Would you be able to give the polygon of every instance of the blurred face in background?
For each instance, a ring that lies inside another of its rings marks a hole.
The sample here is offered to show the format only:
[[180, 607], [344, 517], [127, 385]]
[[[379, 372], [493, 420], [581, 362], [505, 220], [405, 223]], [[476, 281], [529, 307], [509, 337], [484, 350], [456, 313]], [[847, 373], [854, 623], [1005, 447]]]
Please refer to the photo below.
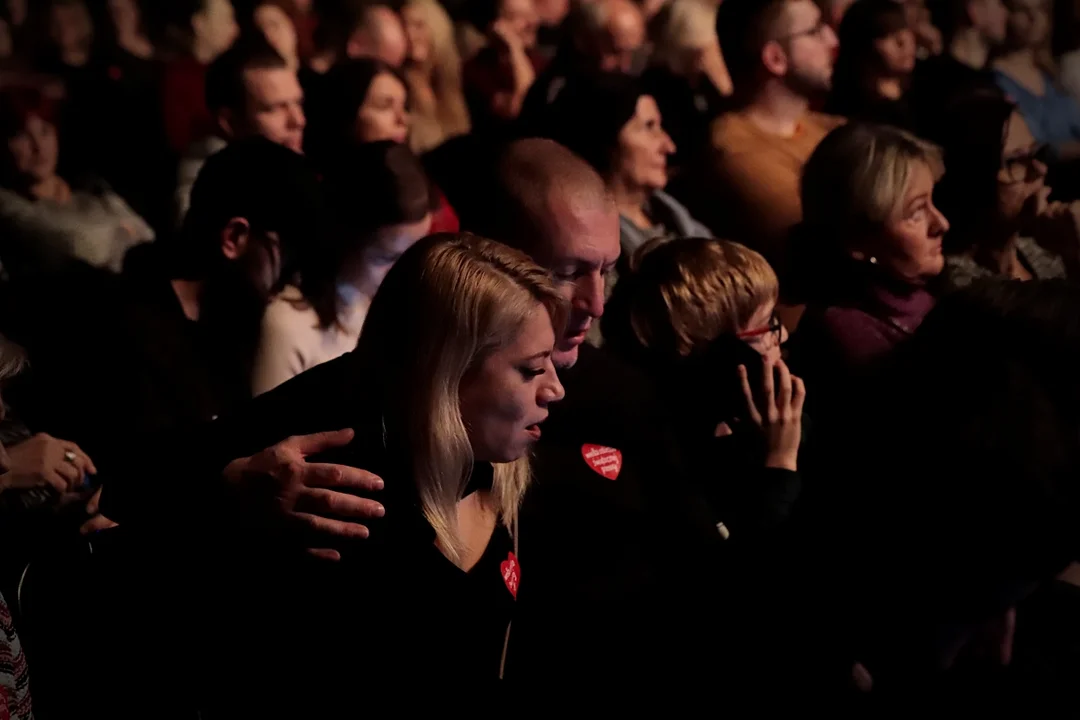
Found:
[[201, 47], [211, 60], [226, 51], [232, 44], [238, 35], [239, 31], [233, 6], [229, 0], [205, 0], [203, 8], [191, 18], [192, 26], [196, 39], [196, 45]]
[[664, 189], [668, 181], [667, 158], [677, 150], [670, 136], [663, 130], [660, 112], [656, 102], [651, 96], [643, 95], [638, 99], [636, 113], [620, 131], [613, 170], [618, 182], [627, 187], [652, 191]]
[[537, 32], [539, 25], [539, 17], [533, 0], [502, 0], [496, 22], [503, 26], [516, 37], [526, 50], [535, 47], [537, 40]]
[[1046, 186], [1047, 165], [1041, 159], [1040, 148], [1022, 115], [1014, 111], [1005, 129], [1001, 164], [997, 177], [997, 209], [998, 219], [1009, 226], [1016, 226], [1022, 231], [1034, 225], [1039, 211], [1039, 198]]
[[891, 76], [905, 76], [910, 74], [914, 69], [916, 61], [916, 41], [914, 33], [910, 29], [904, 28], [874, 41], [874, 46], [880, 60], [883, 69]]
[[52, 4], [49, 19], [49, 33], [51, 39], [61, 54], [87, 52], [91, 44], [93, 33], [93, 28], [89, 12], [83, 2], [61, 2]]
[[253, 21], [266, 38], [269, 44], [294, 68], [299, 67], [298, 50], [298, 38], [296, 29], [287, 13], [279, 6], [272, 4], [262, 4], [255, 9], [253, 15]]
[[1040, 49], [1047, 40], [1050, 29], [1050, 14], [1049, 0], [1010, 0], [1005, 4], [1008, 11], [1007, 30], [1007, 45], [1014, 49]]
[[787, 3], [784, 15], [785, 23], [778, 23], [781, 29], [775, 42], [783, 53], [777, 54], [776, 49], [767, 46], [763, 52], [770, 70], [775, 74], [783, 76], [786, 84], [797, 93], [808, 96], [830, 90], [835, 55], [838, 45], [837, 36], [815, 4], [809, 0], [793, 0]]
[[602, 71], [611, 72], [634, 73], [639, 67], [646, 36], [644, 16], [637, 6], [624, 0], [597, 0], [610, 4], [609, 15], [600, 37], [599, 67]]
[[239, 135], [259, 135], [298, 153], [302, 152], [304, 131], [306, 123], [303, 107], [304, 96], [295, 71], [283, 68], [273, 69], [251, 69], [244, 72], [244, 81], [247, 94], [245, 118], [242, 127], [237, 129]]
[[33, 185], [55, 177], [58, 157], [58, 141], [56, 125], [38, 114], [29, 114], [19, 133], [9, 139], [7, 144], [14, 170], [20, 176]]
[[409, 117], [406, 106], [407, 92], [403, 83], [394, 74], [382, 73], [374, 77], [363, 104], [358, 110], [355, 140], [363, 143], [389, 140], [399, 143], [407, 142], [409, 127]]
[[974, 0], [967, 6], [974, 27], [986, 41], [995, 46], [1002, 44], [1006, 40], [1009, 14], [1002, 0]]

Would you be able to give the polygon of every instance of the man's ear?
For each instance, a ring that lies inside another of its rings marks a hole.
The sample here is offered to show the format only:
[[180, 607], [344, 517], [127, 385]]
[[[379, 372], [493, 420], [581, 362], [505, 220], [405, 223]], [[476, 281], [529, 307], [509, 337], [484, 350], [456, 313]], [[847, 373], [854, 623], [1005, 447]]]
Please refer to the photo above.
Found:
[[235, 217], [230, 219], [221, 233], [221, 252], [229, 261], [234, 261], [240, 258], [246, 251], [251, 235], [251, 225], [245, 218]]
[[788, 60], [787, 53], [778, 41], [769, 41], [763, 47], [761, 53], [761, 59], [763, 64], [770, 74], [779, 77], [786, 75], [788, 68]]
[[226, 138], [235, 138], [236, 132], [235, 118], [232, 110], [228, 108], [221, 108], [216, 112], [215, 119], [218, 127]]

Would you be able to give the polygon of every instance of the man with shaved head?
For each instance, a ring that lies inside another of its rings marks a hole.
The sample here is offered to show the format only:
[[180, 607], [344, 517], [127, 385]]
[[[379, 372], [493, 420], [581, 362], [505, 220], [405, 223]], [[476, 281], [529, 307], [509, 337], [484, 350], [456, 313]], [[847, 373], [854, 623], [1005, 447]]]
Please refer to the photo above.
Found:
[[[671, 641], [683, 642], [687, 633], [671, 632], [677, 599], [697, 583], [689, 575], [720, 540], [715, 526], [689, 522], [665, 427], [644, 379], [604, 352], [583, 344], [586, 333], [603, 312], [604, 276], [614, 266], [620, 251], [618, 212], [599, 175], [569, 151], [548, 140], [524, 140], [510, 146], [497, 165], [490, 216], [478, 231], [524, 250], [549, 269], [572, 308], [569, 324], [556, 344], [555, 360], [568, 397], [552, 409], [535, 449], [534, 480], [523, 502], [520, 524], [521, 585], [504, 675], [524, 683], [589, 684], [593, 692], [628, 681], [654, 679], [677, 668]], [[196, 460], [183, 462], [186, 481], [226, 476], [228, 486], [250, 499], [239, 506], [271, 508], [270, 516], [292, 520], [305, 531], [295, 543], [333, 560], [356, 549], [355, 540], [368, 535], [357, 520], [381, 514], [374, 477], [355, 468], [307, 464], [305, 457], [349, 443], [349, 409], [333, 399], [349, 396], [349, 387], [373, 381], [358, 371], [353, 353], [312, 369], [259, 398], [239, 413], [211, 424], [192, 445], [201, 451]], [[105, 488], [103, 509], [120, 523], [139, 522], [139, 509], [124, 505], [124, 487]], [[297, 624], [329, 599], [298, 599]], [[300, 508], [307, 493], [322, 498], [321, 503]], [[694, 616], [685, 603], [679, 603], [683, 615]], [[341, 490], [364, 492], [366, 499]]]
[[577, 5], [568, 20], [572, 40], [562, 48], [545, 71], [534, 82], [524, 103], [521, 114], [526, 133], [543, 124], [547, 108], [556, 98], [571, 76], [598, 71], [634, 74], [643, 69], [646, 29], [645, 18], [639, 6], [630, 0], [596, 0]]

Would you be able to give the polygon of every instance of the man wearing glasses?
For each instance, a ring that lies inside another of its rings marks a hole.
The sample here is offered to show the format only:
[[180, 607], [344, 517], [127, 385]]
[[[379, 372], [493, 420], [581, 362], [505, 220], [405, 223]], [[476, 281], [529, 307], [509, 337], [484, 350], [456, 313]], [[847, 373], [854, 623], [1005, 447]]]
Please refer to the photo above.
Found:
[[[716, 119], [711, 130], [712, 155], [704, 182], [698, 183], [700, 199], [692, 203], [693, 211], [721, 237], [733, 238], [761, 252], [781, 274], [788, 231], [801, 219], [799, 184], [803, 165], [825, 134], [841, 123], [840, 119], [811, 112], [811, 101], [826, 94], [830, 88], [837, 38], [812, 0], [727, 0], [720, 8], [717, 20], [717, 35], [735, 87], [736, 111]], [[725, 202], [717, 202], [718, 192]]]

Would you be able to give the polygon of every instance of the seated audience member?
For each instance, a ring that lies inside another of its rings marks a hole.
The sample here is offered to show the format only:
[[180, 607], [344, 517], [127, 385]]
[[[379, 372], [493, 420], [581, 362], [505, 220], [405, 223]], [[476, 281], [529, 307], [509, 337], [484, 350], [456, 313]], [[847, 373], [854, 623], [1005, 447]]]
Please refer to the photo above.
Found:
[[721, 5], [716, 23], [721, 47], [734, 83], [737, 109], [714, 120], [711, 132], [711, 146], [702, 177], [696, 178], [683, 196], [692, 212], [718, 235], [735, 239], [762, 253], [784, 280], [787, 233], [802, 217], [799, 194], [799, 180], [803, 166], [820, 140], [842, 120], [810, 111], [811, 100], [826, 93], [830, 88], [836, 37], [811, 0], [731, 0]]
[[308, 37], [299, 29], [302, 22], [301, 15], [294, 0], [257, 0], [251, 7], [250, 14], [245, 16], [240, 24], [241, 28], [241, 35], [256, 33], [261, 34], [275, 51], [284, 59], [289, 69], [299, 73], [304, 71], [312, 51]]
[[101, 93], [92, 99], [95, 109], [106, 116], [100, 124], [105, 136], [94, 140], [92, 167], [155, 228], [167, 227], [171, 212], [169, 203], [174, 176], [162, 119], [159, 86], [161, 71], [159, 53], [150, 38], [150, 20], [141, 0], [110, 0], [102, 30], [102, 43], [98, 46], [99, 71], [103, 76]]
[[0, 247], [0, 264], [8, 278], [54, 269], [73, 260], [114, 272], [122, 270], [125, 253], [133, 246], [152, 240], [155, 232], [121, 198], [100, 182], [72, 184], [57, 173], [60, 146], [57, 135], [55, 105], [38, 91], [11, 89], [0, 94], [0, 124], [6, 143], [0, 187], [0, 224], [4, 229]]
[[411, 119], [410, 146], [415, 153], [422, 154], [439, 146], [448, 139], [469, 133], [470, 119], [464, 96], [462, 76], [462, 63], [455, 44], [453, 22], [437, 0], [411, 0], [402, 9], [406, 32], [409, 38], [409, 53], [404, 70], [404, 76], [409, 88]]
[[537, 32], [537, 50], [541, 57], [550, 60], [556, 53], [567, 37], [567, 18], [571, 10], [571, 3], [567, 0], [535, 0], [534, 5], [538, 15], [539, 25]]
[[[654, 378], [665, 397], [693, 477], [701, 480], [715, 522], [723, 522], [731, 533], [739, 534], [774, 525], [786, 518], [798, 493], [797, 461], [805, 387], [800, 379], [791, 375], [780, 356], [788, 334], [774, 312], [780, 288], [776, 274], [760, 254], [735, 243], [703, 238], [686, 238], [647, 245], [638, 252], [633, 273], [622, 277], [604, 315], [603, 330], [608, 346], [640, 364]], [[711, 474], [710, 468], [723, 468], [722, 477]]]
[[49, 0], [44, 17], [49, 41], [48, 47], [40, 51], [42, 56], [37, 63], [39, 71], [60, 79], [64, 89], [63, 119], [59, 124], [65, 148], [64, 171], [87, 172], [95, 166], [94, 143], [99, 141], [107, 120], [99, 105], [104, 78], [100, 70], [96, 53], [95, 28], [88, 8], [84, 0]]
[[310, 127], [306, 135], [305, 149], [320, 167], [332, 164], [336, 154], [351, 144], [390, 140], [397, 143], [404, 143], [408, 140], [410, 118], [407, 107], [408, 95], [406, 86], [398, 74], [385, 64], [376, 60], [365, 58], [339, 63], [325, 75], [322, 88], [323, 99], [318, 108], [309, 115]]
[[945, 51], [916, 65], [909, 95], [920, 135], [936, 142], [941, 138], [943, 120], [948, 118], [951, 105], [957, 100], [975, 93], [999, 92], [988, 64], [991, 53], [1005, 41], [1007, 13], [1002, 0], [942, 0], [935, 4], [935, 24], [942, 30], [945, 42]]
[[298, 152], [303, 152], [304, 134], [306, 119], [303, 106], [304, 96], [295, 70], [289, 68], [285, 60], [260, 36], [241, 39], [214, 61], [207, 72], [205, 101], [214, 118], [215, 133], [197, 139], [179, 165], [175, 198], [177, 223], [182, 221], [190, 200], [191, 189], [206, 159], [223, 148], [231, 140], [259, 136]]
[[651, 65], [643, 74], [642, 81], [647, 93], [654, 97], [665, 120], [665, 128], [670, 134], [678, 149], [673, 158], [673, 164], [681, 168], [694, 153], [707, 146], [710, 125], [726, 106], [726, 98], [732, 94], [733, 89], [716, 34], [716, 5], [708, 0], [674, 0], [666, 10], [658, 35]]
[[[3, 661], [0, 665], [0, 698], [3, 702], [2, 709], [14, 720], [28, 720], [32, 717], [29, 672], [25, 655], [15, 629], [11, 612], [4, 598], [0, 594], [0, 657]], [[20, 351], [0, 338], [0, 385], [22, 370], [24, 359]], [[15, 486], [11, 481], [11, 463], [3, 444], [0, 442], [0, 502], [6, 504], [4, 496]], [[0, 423], [3, 422], [3, 402], [0, 398]], [[6, 553], [11, 546], [5, 546]]]
[[[102, 334], [113, 347], [108, 367], [93, 366], [71, 374], [72, 394], [108, 392], [108, 400], [91, 397], [89, 406], [102, 410], [81, 418], [85, 443], [122, 453], [112, 442], [118, 432], [152, 433], [209, 421], [251, 397], [251, 371], [262, 316], [271, 297], [280, 289], [282, 278], [290, 276], [299, 246], [324, 247], [326, 221], [318, 179], [302, 156], [260, 137], [233, 143], [207, 161], [193, 188], [191, 206], [171, 256], [163, 261], [161, 270], [131, 280], [112, 321], [104, 324]], [[83, 389], [79, 381], [88, 372], [100, 372], [103, 377], [90, 380], [95, 386]]]
[[[546, 272], [521, 253], [478, 237], [441, 235], [428, 238], [405, 253], [374, 300], [353, 359], [357, 371], [322, 414], [325, 425], [355, 427], [356, 438], [338, 460], [360, 467], [377, 468], [387, 485], [380, 497], [386, 516], [372, 528], [380, 539], [342, 555], [342, 565], [281, 565], [284, 559], [269, 552], [265, 589], [246, 589], [245, 600], [223, 602], [222, 651], [214, 662], [243, 706], [303, 703], [306, 714], [323, 718], [355, 706], [355, 678], [413, 678], [483, 684], [503, 676], [520, 580], [527, 576], [517, 565], [519, 506], [530, 482], [529, 453], [552, 406], [564, 393], [552, 361], [556, 333], [565, 318], [565, 304]], [[276, 689], [272, 671], [283, 640], [264, 623], [279, 621], [281, 610], [308, 607], [300, 627], [284, 640], [290, 656], [307, 658], [286, 690]], [[417, 613], [415, 598], [435, 592], [446, 613]], [[337, 598], [341, 612], [326, 612], [328, 598]], [[348, 650], [361, 640], [368, 650], [361, 654]], [[364, 607], [381, 616], [374, 628]], [[235, 567], [242, 576], [251, 564], [245, 559]], [[250, 629], [250, 638], [235, 631], [236, 625]]]
[[577, 5], [568, 21], [570, 25], [570, 37], [551, 62], [537, 78], [525, 99], [521, 112], [525, 134], [544, 122], [547, 110], [569, 78], [594, 72], [617, 72], [636, 75], [643, 71], [646, 37], [645, 20], [640, 8], [630, 0], [601, 0]]
[[861, 121], [890, 125], [914, 131], [914, 121], [908, 98], [908, 89], [916, 58], [914, 33], [908, 26], [903, 8], [894, 0], [857, 0], [845, 15], [839, 31], [840, 50], [833, 75], [832, 90], [825, 110], [829, 113]]
[[431, 216], [428, 181], [420, 164], [406, 146], [385, 141], [357, 146], [353, 152], [345, 151], [335, 170], [325, 180], [332, 210], [338, 218], [334, 247], [308, 252], [300, 248], [296, 265], [300, 280], [297, 286], [289, 286], [270, 303], [264, 316], [253, 372], [253, 392], [258, 396], [304, 371], [354, 349], [370, 305], [386, 273], [409, 247], [430, 232]]
[[408, 40], [400, 17], [390, 5], [362, 0], [343, 0], [323, 16], [319, 26], [320, 50], [316, 51], [312, 61], [312, 69], [323, 74], [342, 61], [366, 58], [378, 60], [395, 69], [400, 68], [408, 56]]
[[1080, 249], [1080, 237], [1075, 217], [1066, 205], [1047, 202], [1046, 165], [1023, 116], [1006, 100], [996, 95], [974, 96], [955, 105], [948, 120], [948, 132], [942, 137], [947, 172], [936, 193], [937, 203], [950, 220], [951, 229], [946, 238], [947, 277], [951, 285], [962, 287], [981, 277], [1002, 276], [1020, 280], [1066, 277], [1066, 265], [1057, 253], [1069, 250], [1074, 262]]
[[1057, 86], [1042, 55], [1049, 38], [1049, 0], [1009, 0], [1005, 3], [1008, 10], [1007, 36], [1001, 54], [993, 61], [993, 69], [998, 86], [1018, 107], [1036, 140], [1049, 146], [1053, 161], [1074, 161], [1080, 159], [1080, 104]]
[[[382, 63], [367, 58], [339, 64], [325, 76], [323, 87], [327, 97], [317, 114], [311, 116], [311, 128], [307, 133], [308, 142], [306, 148], [318, 167], [328, 172], [334, 169], [340, 153], [357, 144], [387, 141], [403, 144], [408, 140], [411, 126], [407, 103], [407, 89], [399, 75]], [[434, 187], [431, 194], [434, 212], [431, 232], [456, 232], [459, 226], [458, 217], [440, 189]]]
[[[1059, 280], [1035, 283], [988, 281], [942, 299], [902, 351], [863, 388], [835, 456], [850, 463], [850, 472], [835, 474], [816, 525], [833, 539], [828, 545], [806, 543], [806, 558], [840, 559], [834, 576], [821, 570], [833, 562], [812, 562], [806, 570], [820, 587], [836, 587], [825, 616], [812, 610], [806, 617], [835, 636], [830, 614], [851, 628], [857, 657], [868, 673], [883, 709], [953, 699], [969, 702], [1032, 701], [1070, 697], [1075, 687], [1075, 667], [1061, 667], [1061, 658], [1033, 657], [1024, 636], [1041, 622], [1025, 623], [1025, 599], [1034, 600], [1077, 555], [1077, 441], [1075, 365], [1080, 359], [1077, 323], [1080, 299], [1074, 286]], [[1058, 625], [1055, 633], [1073, 632], [1067, 620]]]
[[644, 92], [639, 81], [621, 74], [606, 74], [571, 80], [552, 108], [552, 138], [584, 159], [602, 176], [619, 209], [622, 252], [625, 261], [640, 247], [653, 238], [710, 236], [708, 229], [696, 221], [678, 201], [663, 191], [668, 182], [667, 159], [677, 149], [665, 131], [656, 100]]
[[794, 260], [798, 261], [799, 274], [793, 277], [809, 304], [794, 339], [801, 363], [796, 367], [820, 395], [830, 397], [839, 383], [851, 389], [850, 374], [880, 359], [913, 334], [936, 300], [929, 286], [945, 269], [942, 240], [950, 225], [933, 203], [934, 186], [942, 171], [939, 150], [905, 132], [885, 126], [856, 124], [836, 129], [824, 139], [806, 165], [802, 180], [803, 224], [793, 241]]
[[206, 73], [210, 64], [231, 46], [239, 32], [231, 0], [181, 0], [169, 4], [169, 30], [177, 47], [177, 56], [165, 64], [161, 84], [163, 118], [170, 147], [177, 156], [182, 156], [192, 142], [213, 132], [213, 120], [205, 100]]
[[[582, 346], [591, 324], [603, 313], [604, 277], [618, 259], [618, 214], [599, 176], [573, 154], [551, 141], [525, 140], [511, 146], [498, 165], [487, 229], [525, 248], [558, 278], [559, 293], [571, 303], [570, 320], [559, 336], [553, 360], [567, 386], [568, 400], [555, 406], [536, 448], [536, 479], [522, 505], [520, 558], [530, 558], [519, 597], [521, 615], [515, 619], [506, 675], [542, 692], [555, 680], [604, 694], [632, 679], [685, 678], [684, 671], [697, 671], [708, 677], [722, 658], [704, 651], [713, 637], [705, 628], [721, 618], [709, 588], [723, 573], [701, 573], [702, 563], [712, 563], [724, 540], [696, 500], [686, 499], [678, 462], [649, 380], [605, 351]], [[183, 446], [198, 449], [183, 455], [167, 472], [189, 479], [192, 496], [211, 497], [228, 487], [251, 499], [227, 521], [239, 528], [269, 510], [271, 528], [288, 522], [287, 541], [332, 559], [369, 531], [358, 523], [379, 513], [370, 502], [341, 492], [351, 487], [376, 499], [370, 475], [357, 475], [348, 467], [327, 468], [303, 459], [315, 448], [347, 444], [352, 435], [345, 431], [282, 442], [286, 436], [344, 426], [325, 414], [325, 399], [367, 375], [356, 371], [354, 352], [299, 375], [239, 411], [184, 438]], [[147, 529], [137, 508], [164, 506], [161, 483], [138, 483], [137, 464], [106, 480], [102, 509], [124, 528], [129, 520], [151, 532], [163, 522], [160, 513]], [[308, 515], [303, 504], [317, 496], [335, 503], [335, 519]], [[163, 448], [155, 443], [139, 449], [158, 457]], [[638, 618], [634, 633], [626, 633], [627, 617]], [[604, 563], [582, 548], [603, 549]], [[265, 530], [244, 536], [265, 538]]]
[[489, 43], [467, 62], [464, 69], [464, 86], [471, 114], [478, 132], [495, 132], [517, 118], [537, 75], [546, 65], [546, 61], [536, 52], [537, 34], [539, 22], [533, 0], [483, 0], [474, 11], [476, 26], [484, 30], [490, 37]]

